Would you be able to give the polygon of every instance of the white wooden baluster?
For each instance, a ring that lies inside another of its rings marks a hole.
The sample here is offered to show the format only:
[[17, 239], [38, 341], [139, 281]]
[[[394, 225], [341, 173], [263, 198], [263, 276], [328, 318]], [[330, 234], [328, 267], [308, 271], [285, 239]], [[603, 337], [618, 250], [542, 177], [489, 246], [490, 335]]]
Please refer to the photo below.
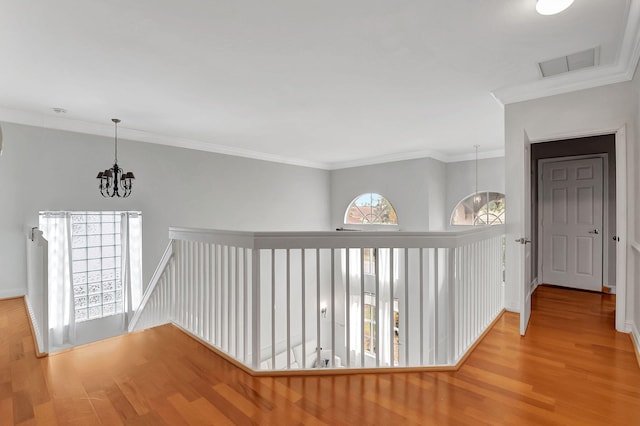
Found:
[[409, 320], [410, 316], [409, 295], [409, 249], [405, 247], [404, 252], [404, 258], [405, 262], [404, 269], [405, 269], [404, 276], [404, 294], [405, 298], [404, 305], [404, 324], [400, 324], [400, 328], [404, 329], [402, 342], [405, 346], [404, 357], [404, 361], [402, 365], [406, 366], [410, 366], [410, 356], [409, 345], [410, 341], [409, 334], [410, 324]]
[[205, 243], [199, 241], [198, 246], [198, 310], [199, 314], [198, 319], [198, 336], [205, 336], [205, 296], [204, 298], [205, 290], [205, 285], [204, 272], [205, 268], [204, 257]]
[[440, 308], [439, 304], [440, 278], [439, 255], [439, 251], [437, 248], [433, 250], [434, 254], [434, 279], [435, 277], [434, 286], [434, 327], [433, 325], [434, 333], [434, 344], [433, 348], [435, 360], [434, 360], [436, 364], [441, 363], [439, 356], [440, 323], [439, 318], [439, 312]]
[[395, 343], [395, 335], [394, 302], [394, 255], [395, 249], [391, 248], [389, 250], [390, 267], [389, 268], [389, 280], [388, 280], [390, 289], [389, 312], [389, 317], [387, 320], [390, 328], [389, 337], [390, 341], [389, 356], [389, 366], [394, 368], [394, 363], [395, 353], [394, 349]]
[[252, 307], [251, 311], [252, 325], [252, 345], [251, 349], [253, 370], [260, 370], [261, 346], [261, 341], [260, 337], [261, 329], [260, 325], [261, 309], [261, 298], [260, 289], [261, 285], [260, 274], [260, 249], [253, 249], [251, 258], [252, 264], [251, 270], [252, 276], [252, 292], [251, 297]]
[[420, 365], [424, 365], [424, 345], [425, 341], [424, 336], [425, 331], [424, 329], [424, 325], [426, 321], [424, 311], [424, 301], [425, 293], [424, 289], [425, 285], [424, 278], [425, 268], [424, 249], [420, 247], [419, 252], [419, 294], [420, 298], [419, 303], [419, 332], [420, 354]]
[[331, 314], [331, 366], [335, 368], [335, 359], [334, 355], [335, 347], [335, 325], [336, 327], [335, 318], [335, 258], [335, 249], [332, 248], [330, 252], [331, 257], [330, 261], [331, 273], [330, 281], [331, 283], [330, 296], [331, 308], [330, 306]]
[[361, 340], [360, 344], [361, 362], [361, 367], [365, 367], [365, 336], [364, 338], [365, 330], [364, 326], [365, 322], [365, 284], [364, 261], [364, 248], [360, 248], [360, 280], [361, 278], [360, 287], [360, 330], [361, 328], [360, 334]]
[[376, 308], [375, 310], [376, 328], [375, 339], [376, 367], [380, 366], [381, 345], [380, 332], [381, 327], [379, 325], [381, 324], [380, 319], [380, 273], [381, 275], [380, 259], [381, 249], [376, 247], [375, 258], [375, 268], [376, 272], [375, 279], [375, 304]]
[[232, 300], [233, 296], [232, 281], [232, 273], [233, 269], [232, 264], [232, 249], [228, 244], [226, 247], [227, 263], [225, 285], [225, 296], [226, 294], [225, 303], [227, 330], [226, 334], [225, 347], [227, 353], [231, 353], [231, 346], [233, 329], [232, 316]]
[[448, 248], [446, 255], [447, 275], [446, 279], [447, 285], [448, 313], [447, 311], [447, 328], [448, 362], [451, 366], [456, 363], [455, 343], [456, 333], [456, 324], [455, 295], [456, 291], [455, 268], [455, 248]]
[[350, 249], [345, 247], [345, 277], [344, 281], [345, 295], [345, 303], [346, 313], [345, 317], [346, 339], [346, 366], [351, 367], [350, 355], [351, 349], [351, 329], [350, 298], [350, 282], [351, 284], [350, 275]]
[[319, 366], [321, 358], [321, 327], [320, 323], [321, 319], [321, 298], [320, 265], [320, 250], [318, 247], [316, 250], [316, 289], [317, 293], [316, 302], [316, 323], [317, 327], [316, 334], [316, 366]]
[[306, 254], [304, 247], [301, 251], [301, 314], [302, 322], [301, 320], [302, 334], [302, 365], [298, 366], [301, 368], [307, 368], [306, 361], [306, 294], [306, 264], [305, 266], [306, 258], [305, 260]]
[[240, 336], [239, 317], [240, 309], [239, 307], [241, 303], [239, 293], [240, 289], [239, 272], [239, 247], [235, 247], [234, 260], [235, 277], [234, 286], [235, 291], [234, 304], [234, 347], [234, 354], [236, 358], [239, 358], [239, 340]]
[[276, 308], [275, 275], [275, 250], [271, 249], [271, 312], [271, 361], [272, 369], [275, 369], [276, 347], [276, 335], [275, 331], [276, 321]]
[[291, 369], [291, 302], [291, 272], [290, 253], [290, 249], [286, 249], [286, 343], [287, 365], [287, 369]]
[[248, 259], [247, 259], [249, 251], [248, 249], [243, 249], [242, 253], [243, 265], [243, 333], [243, 355], [242, 359], [244, 363], [249, 363], [248, 354], [248, 331], [249, 327], [248, 318], [248, 306], [249, 302], [248, 283]]

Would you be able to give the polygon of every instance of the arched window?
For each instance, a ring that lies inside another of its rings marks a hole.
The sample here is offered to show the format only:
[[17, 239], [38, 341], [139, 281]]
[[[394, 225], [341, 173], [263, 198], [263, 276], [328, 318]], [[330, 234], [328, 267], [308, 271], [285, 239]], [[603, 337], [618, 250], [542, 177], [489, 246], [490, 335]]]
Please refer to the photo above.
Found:
[[358, 196], [351, 202], [345, 214], [344, 224], [370, 224], [397, 225], [398, 221], [395, 209], [387, 199], [381, 195], [376, 193], [366, 193]]
[[453, 212], [451, 218], [451, 225], [475, 226], [486, 225], [496, 225], [505, 223], [505, 198], [504, 194], [493, 192], [478, 192], [467, 197], [458, 203]]

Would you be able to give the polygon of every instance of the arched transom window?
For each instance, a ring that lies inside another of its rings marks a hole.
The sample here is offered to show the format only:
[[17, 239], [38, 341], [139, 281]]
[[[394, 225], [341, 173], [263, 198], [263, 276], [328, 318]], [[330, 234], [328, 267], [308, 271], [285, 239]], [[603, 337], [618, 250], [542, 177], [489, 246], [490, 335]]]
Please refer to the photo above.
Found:
[[387, 199], [381, 195], [376, 193], [366, 193], [360, 195], [351, 202], [345, 214], [344, 224], [372, 224], [395, 225], [398, 223], [395, 209]]
[[478, 192], [467, 197], [458, 203], [453, 212], [451, 218], [451, 225], [475, 226], [486, 225], [496, 225], [505, 223], [505, 198], [504, 194], [495, 192]]

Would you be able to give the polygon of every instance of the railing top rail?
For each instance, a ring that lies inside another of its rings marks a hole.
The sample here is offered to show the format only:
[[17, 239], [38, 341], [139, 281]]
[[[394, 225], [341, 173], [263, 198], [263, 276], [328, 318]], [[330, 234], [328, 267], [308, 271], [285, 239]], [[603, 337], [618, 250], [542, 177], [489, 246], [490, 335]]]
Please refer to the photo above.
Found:
[[399, 248], [453, 248], [501, 235], [505, 233], [505, 225], [497, 225], [452, 232], [367, 231], [346, 231], [284, 232], [260, 232], [230, 231], [192, 228], [172, 227], [168, 230], [171, 239], [213, 243], [253, 249], [346, 248], [390, 247]]

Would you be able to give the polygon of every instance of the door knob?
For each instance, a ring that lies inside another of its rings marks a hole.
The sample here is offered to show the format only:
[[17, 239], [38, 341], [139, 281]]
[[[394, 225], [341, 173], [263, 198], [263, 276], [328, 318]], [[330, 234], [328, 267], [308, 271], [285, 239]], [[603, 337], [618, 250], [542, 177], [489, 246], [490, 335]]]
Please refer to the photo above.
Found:
[[531, 242], [531, 240], [523, 237], [522, 238], [516, 239], [515, 242], [522, 244], [532, 243]]
[[591, 234], [599, 234], [599, 230], [597, 228], [588, 232]]

